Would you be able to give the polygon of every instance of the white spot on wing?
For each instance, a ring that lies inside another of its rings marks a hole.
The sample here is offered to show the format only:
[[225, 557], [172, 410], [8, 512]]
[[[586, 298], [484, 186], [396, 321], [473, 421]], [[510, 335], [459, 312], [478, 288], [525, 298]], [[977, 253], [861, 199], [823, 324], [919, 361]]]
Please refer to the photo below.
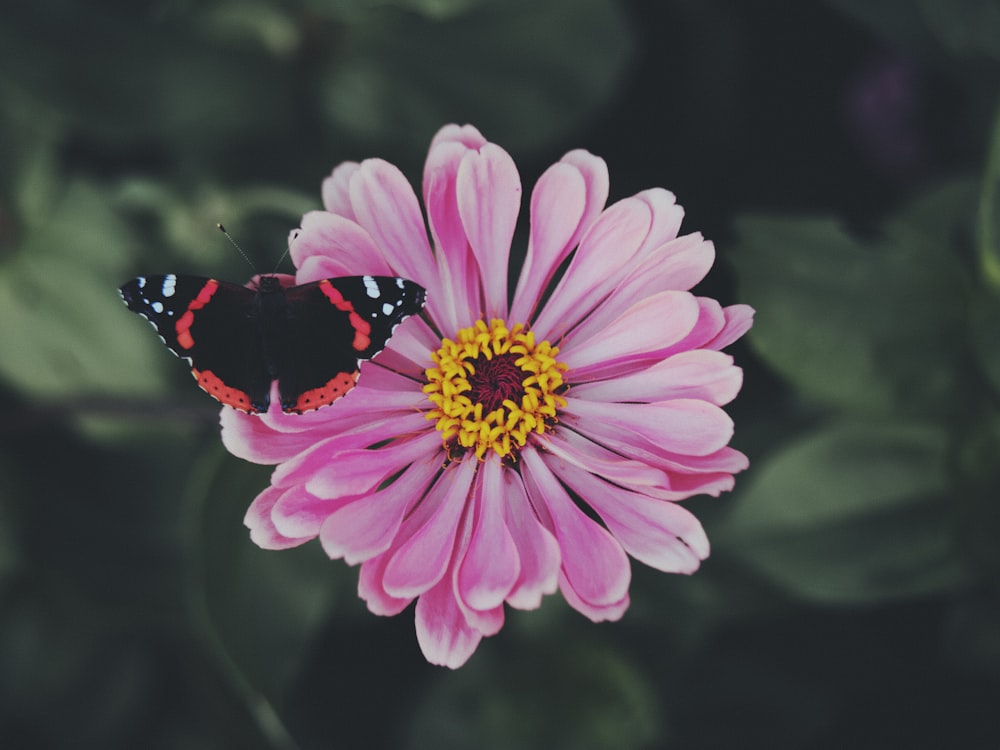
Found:
[[144, 288], [144, 287], [146, 283], [146, 278], [142, 276], [140, 276], [136, 278], [137, 284], [140, 289]]
[[162, 293], [164, 297], [170, 297], [175, 293], [176, 276], [172, 275], [167, 275], [164, 279], [162, 287]]
[[375, 299], [379, 298], [380, 292], [378, 284], [374, 278], [370, 276], [364, 276], [363, 279], [367, 294], [370, 298]]
[[387, 316], [391, 315], [394, 309], [393, 305], [389, 303], [383, 303], [382, 310], [383, 314]]
[[152, 303], [151, 307], [155, 313], [162, 313], [164, 309], [163, 303], [157, 301]]

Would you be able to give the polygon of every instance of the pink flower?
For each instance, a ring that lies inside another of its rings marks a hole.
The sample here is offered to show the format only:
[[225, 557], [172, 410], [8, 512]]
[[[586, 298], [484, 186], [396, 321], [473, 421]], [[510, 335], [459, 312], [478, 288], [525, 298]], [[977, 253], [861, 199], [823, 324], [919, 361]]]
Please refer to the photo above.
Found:
[[522, 197], [519, 175], [510, 156], [471, 127], [450, 125], [433, 138], [424, 171], [423, 191], [431, 242], [416, 195], [400, 171], [382, 160], [340, 164], [323, 184], [324, 211], [308, 213], [290, 243], [299, 283], [340, 275], [398, 275], [414, 280], [429, 291], [424, 315], [405, 320], [380, 356], [362, 365], [359, 386], [328, 408], [301, 415], [222, 413], [223, 439], [229, 451], [250, 461], [277, 465], [269, 487], [254, 500], [245, 518], [254, 542], [268, 550], [292, 547], [318, 537], [329, 557], [360, 565], [359, 593], [374, 614], [396, 615], [416, 599], [416, 632], [426, 659], [455, 669], [504, 623], [504, 604], [530, 610], [558, 588], [572, 607], [594, 621], [617, 620], [629, 606], [630, 557], [664, 572], [693, 573], [710, 550], [700, 522], [677, 501], [730, 489], [748, 459], [728, 446], [734, 426], [722, 407], [738, 393], [743, 374], [721, 350], [750, 328], [753, 310], [745, 305], [726, 306], [688, 291], [706, 275], [714, 260], [714, 246], [697, 233], [677, 236], [683, 212], [667, 190], [651, 189], [605, 208], [609, 180], [604, 160], [581, 150], [570, 152], [543, 174], [532, 191], [527, 256], [512, 296], [508, 288], [508, 260]]

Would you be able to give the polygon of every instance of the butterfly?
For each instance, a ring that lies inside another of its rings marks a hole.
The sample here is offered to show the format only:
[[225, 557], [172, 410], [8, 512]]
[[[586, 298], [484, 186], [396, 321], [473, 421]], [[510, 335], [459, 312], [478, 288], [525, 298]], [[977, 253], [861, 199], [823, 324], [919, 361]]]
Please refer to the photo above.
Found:
[[261, 275], [254, 288], [200, 276], [169, 274], [136, 277], [118, 289], [128, 309], [148, 319], [171, 352], [186, 360], [200, 387], [223, 404], [250, 414], [266, 412], [270, 406], [272, 382], [276, 380], [282, 412], [300, 414], [329, 405], [352, 389], [358, 380], [361, 362], [381, 352], [398, 324], [422, 309], [427, 295], [421, 286], [406, 279], [383, 276], [361, 276], [330, 278], [302, 285], [283, 287], [276, 275]]

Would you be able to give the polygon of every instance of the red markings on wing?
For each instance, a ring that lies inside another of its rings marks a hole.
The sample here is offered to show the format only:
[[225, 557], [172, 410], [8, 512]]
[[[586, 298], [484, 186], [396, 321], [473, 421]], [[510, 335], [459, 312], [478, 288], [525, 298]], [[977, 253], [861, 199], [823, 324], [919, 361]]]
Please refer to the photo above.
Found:
[[323, 293], [337, 309], [348, 313], [350, 322], [354, 331], [354, 338], [351, 346], [357, 351], [365, 351], [371, 344], [370, 335], [372, 326], [356, 312], [351, 302], [345, 299], [339, 290], [332, 285], [329, 280], [324, 279], [318, 284]]
[[354, 388], [360, 372], [356, 370], [350, 373], [343, 372], [336, 375], [323, 386], [303, 392], [298, 398], [295, 405], [285, 410], [297, 413], [301, 413], [314, 410], [332, 403]]
[[245, 392], [227, 385], [211, 371], [206, 370], [202, 371], [192, 368], [192, 373], [201, 388], [223, 404], [244, 412], [253, 414], [258, 412], [251, 405], [250, 396]]
[[202, 308], [208, 303], [219, 288], [219, 283], [214, 279], [208, 281], [202, 288], [197, 296], [189, 304], [186, 311], [176, 322], [175, 328], [178, 344], [184, 349], [191, 349], [195, 344], [190, 329], [194, 321], [194, 311]]

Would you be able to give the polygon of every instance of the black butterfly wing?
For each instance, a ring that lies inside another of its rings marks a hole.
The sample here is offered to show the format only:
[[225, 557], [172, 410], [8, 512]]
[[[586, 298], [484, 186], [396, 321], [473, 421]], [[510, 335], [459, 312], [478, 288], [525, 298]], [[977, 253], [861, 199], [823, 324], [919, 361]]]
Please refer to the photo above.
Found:
[[331, 403], [351, 390], [357, 381], [361, 361], [370, 359], [382, 350], [398, 324], [423, 308], [426, 291], [416, 283], [401, 278], [378, 276], [358, 276], [327, 279], [286, 289], [287, 311], [282, 359], [276, 363], [283, 411], [294, 413], [303, 413]]
[[222, 403], [249, 414], [267, 410], [272, 376], [266, 365], [257, 313], [259, 305], [257, 292], [239, 285], [203, 277], [169, 274], [138, 277], [122, 286], [119, 291], [128, 308], [147, 319], [173, 353], [187, 361], [200, 387]]

